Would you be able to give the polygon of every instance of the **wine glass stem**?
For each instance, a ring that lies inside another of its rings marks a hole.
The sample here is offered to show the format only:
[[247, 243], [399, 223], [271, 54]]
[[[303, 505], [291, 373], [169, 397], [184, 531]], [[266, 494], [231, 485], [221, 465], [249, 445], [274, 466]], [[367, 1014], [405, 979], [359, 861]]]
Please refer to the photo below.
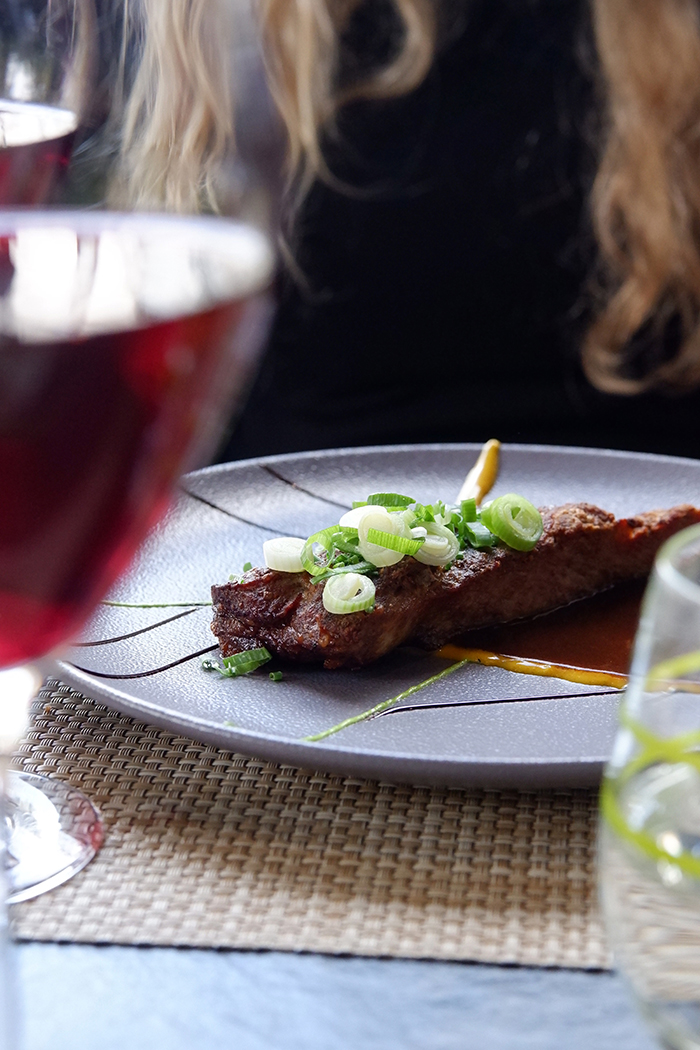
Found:
[[14, 1050], [17, 1044], [17, 1002], [18, 998], [14, 954], [12, 949], [9, 922], [9, 911], [7, 903], [7, 875], [9, 826], [6, 813], [6, 792], [9, 756], [0, 753], [0, 1050]]

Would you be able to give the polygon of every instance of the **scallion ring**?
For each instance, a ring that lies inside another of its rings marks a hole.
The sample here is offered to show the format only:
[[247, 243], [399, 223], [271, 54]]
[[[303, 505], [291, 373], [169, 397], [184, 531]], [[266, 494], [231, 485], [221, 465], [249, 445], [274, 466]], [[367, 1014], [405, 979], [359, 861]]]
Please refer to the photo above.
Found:
[[305, 540], [294, 537], [276, 537], [263, 542], [263, 553], [266, 566], [271, 569], [282, 572], [295, 573], [303, 571], [304, 567], [301, 560], [301, 553], [305, 545]]
[[334, 614], [346, 614], [364, 611], [369, 611], [373, 608], [375, 600], [375, 584], [369, 577], [356, 573], [338, 574], [328, 579], [324, 586], [323, 597], [323, 605], [327, 612]]
[[481, 510], [481, 520], [491, 532], [513, 549], [521, 551], [529, 551], [536, 545], [543, 532], [542, 518], [538, 510], [527, 500], [517, 494], [509, 493], [494, 500]]
[[357, 529], [358, 524], [367, 508], [367, 504], [363, 502], [362, 506], [358, 506], [342, 515], [338, 524], [342, 527]]
[[410, 532], [400, 514], [392, 515], [382, 506], [368, 506], [363, 509], [363, 513], [357, 525], [359, 542], [358, 549], [361, 555], [365, 560], [378, 567], [382, 567], [395, 564], [403, 558], [403, 552], [389, 549], [385, 546], [374, 543], [369, 540], [369, 533], [371, 529], [381, 533], [404, 536], [411, 540]]
[[457, 537], [448, 527], [432, 522], [424, 522], [422, 526], [427, 533], [424, 543], [414, 556], [419, 561], [425, 564], [435, 566], [444, 566], [450, 564], [456, 557], [459, 552], [460, 545]]
[[303, 569], [313, 576], [319, 575], [327, 570], [327, 564], [317, 561], [314, 550], [314, 545], [319, 544], [330, 558], [334, 550], [333, 535], [338, 530], [338, 526], [331, 526], [312, 535], [307, 539], [300, 553], [300, 558]]

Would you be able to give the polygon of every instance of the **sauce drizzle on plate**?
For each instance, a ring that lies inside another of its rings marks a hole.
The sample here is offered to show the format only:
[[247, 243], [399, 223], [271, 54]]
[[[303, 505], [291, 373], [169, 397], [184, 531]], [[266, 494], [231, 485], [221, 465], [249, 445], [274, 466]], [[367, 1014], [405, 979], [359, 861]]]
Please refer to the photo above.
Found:
[[469, 659], [477, 663], [503, 667], [514, 672], [561, 678], [587, 685], [615, 686], [621, 688], [625, 685], [646, 580], [618, 586], [595, 596], [575, 602], [568, 606], [526, 621], [468, 632], [439, 650], [439, 655], [452, 660]]

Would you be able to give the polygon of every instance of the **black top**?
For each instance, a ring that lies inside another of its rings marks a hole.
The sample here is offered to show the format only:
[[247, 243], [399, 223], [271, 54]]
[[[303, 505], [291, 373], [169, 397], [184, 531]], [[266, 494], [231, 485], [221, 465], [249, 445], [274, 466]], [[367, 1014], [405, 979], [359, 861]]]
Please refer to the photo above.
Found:
[[343, 142], [330, 146], [335, 173], [364, 190], [353, 195], [317, 185], [301, 213], [295, 253], [310, 287], [305, 290], [288, 278], [281, 280], [279, 309], [266, 357], [242, 418], [221, 459], [307, 449], [381, 443], [500, 440], [600, 446], [700, 456], [700, 395], [625, 398], [600, 395], [584, 380], [578, 362], [578, 348], [585, 323], [594, 253], [585, 206], [595, 163], [591, 134], [594, 107], [586, 0], [470, 0], [463, 30], [443, 52], [426, 83], [408, 99], [350, 106], [340, 122]]

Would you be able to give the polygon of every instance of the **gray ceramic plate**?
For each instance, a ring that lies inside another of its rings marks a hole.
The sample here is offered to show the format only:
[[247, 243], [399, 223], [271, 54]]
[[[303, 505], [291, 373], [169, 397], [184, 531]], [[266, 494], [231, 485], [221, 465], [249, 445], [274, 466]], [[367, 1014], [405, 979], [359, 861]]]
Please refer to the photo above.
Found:
[[[282, 682], [270, 681], [267, 668], [238, 680], [203, 672], [200, 653], [213, 645], [210, 608], [128, 609], [104, 605], [86, 631], [84, 644], [71, 650], [58, 671], [62, 678], [121, 712], [192, 737], [244, 753], [307, 767], [399, 781], [487, 786], [594, 785], [610, 751], [619, 695], [557, 680], [517, 675], [495, 668], [468, 665], [397, 705], [389, 712], [354, 725], [316, 744], [305, 739], [408, 689], [447, 666], [435, 656], [404, 649], [362, 671], [347, 672], [285, 667]], [[276, 534], [307, 535], [335, 521], [352, 501], [378, 490], [405, 492], [422, 501], [454, 498], [479, 449], [475, 445], [402, 447], [311, 453], [213, 467], [187, 476], [174, 507], [144, 545], [132, 569], [110, 597], [117, 601], [139, 603], [208, 602], [210, 583], [224, 581], [248, 562], [262, 564], [262, 540]], [[547, 447], [505, 446], [495, 493], [517, 490], [539, 505], [585, 500], [622, 515], [700, 499], [700, 462], [643, 455]]]

